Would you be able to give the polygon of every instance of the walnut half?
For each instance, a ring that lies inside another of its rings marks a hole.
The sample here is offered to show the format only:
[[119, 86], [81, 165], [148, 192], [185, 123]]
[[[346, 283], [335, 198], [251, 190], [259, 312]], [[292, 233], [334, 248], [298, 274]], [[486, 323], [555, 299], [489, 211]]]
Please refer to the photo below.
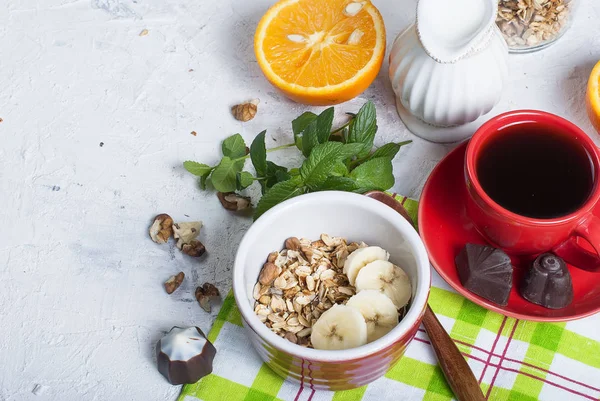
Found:
[[218, 192], [217, 195], [219, 200], [224, 208], [231, 211], [240, 211], [248, 209], [251, 205], [251, 201], [249, 197], [244, 197], [233, 192], [225, 193]]
[[199, 257], [203, 255], [206, 251], [205, 247], [200, 241], [194, 239], [194, 240], [190, 241], [189, 243], [183, 244], [182, 249], [181, 249], [183, 253], [189, 256], [195, 257]]
[[167, 280], [164, 284], [165, 289], [168, 294], [172, 294], [182, 283], [185, 277], [185, 275], [183, 272], [179, 272], [178, 274], [171, 277]]
[[204, 283], [202, 287], [197, 287], [195, 292], [195, 296], [200, 305], [206, 312], [211, 313], [211, 306], [210, 302], [212, 299], [216, 299], [220, 297], [220, 293], [218, 289], [213, 284], [209, 283]]
[[251, 101], [233, 106], [231, 110], [234, 117], [239, 121], [246, 122], [253, 119], [257, 112], [257, 107], [259, 103], [259, 99], [255, 99]]
[[173, 222], [172, 218], [167, 214], [160, 214], [156, 216], [154, 221], [149, 230], [150, 238], [156, 243], [162, 244], [167, 242], [170, 237], [173, 233], [173, 227], [172, 229]]

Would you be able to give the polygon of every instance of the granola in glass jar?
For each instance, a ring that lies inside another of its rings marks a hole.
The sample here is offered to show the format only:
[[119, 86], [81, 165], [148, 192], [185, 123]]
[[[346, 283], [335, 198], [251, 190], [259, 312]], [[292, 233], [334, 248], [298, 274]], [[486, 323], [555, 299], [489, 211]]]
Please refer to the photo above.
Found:
[[561, 37], [571, 24], [575, 4], [577, 0], [499, 0], [498, 11], [496, 22], [512, 52], [527, 52], [541, 49], [551, 44]]

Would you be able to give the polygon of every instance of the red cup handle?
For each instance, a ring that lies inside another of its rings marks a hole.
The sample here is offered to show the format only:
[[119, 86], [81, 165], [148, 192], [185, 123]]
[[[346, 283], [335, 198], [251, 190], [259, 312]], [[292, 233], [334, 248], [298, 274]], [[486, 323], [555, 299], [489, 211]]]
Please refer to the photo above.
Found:
[[[562, 258], [568, 263], [578, 268], [588, 271], [600, 273], [600, 219], [591, 214], [579, 224], [572, 236], [560, 245], [553, 249], [553, 252]], [[577, 241], [577, 237], [583, 238], [591, 244], [596, 253], [591, 252], [581, 246]]]

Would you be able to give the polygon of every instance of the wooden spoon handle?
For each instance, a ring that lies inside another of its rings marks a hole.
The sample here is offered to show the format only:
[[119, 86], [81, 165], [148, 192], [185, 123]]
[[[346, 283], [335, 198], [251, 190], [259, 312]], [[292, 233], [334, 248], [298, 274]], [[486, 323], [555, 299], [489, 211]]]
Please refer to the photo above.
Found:
[[440, 323], [428, 304], [423, 318], [423, 322], [438, 360], [440, 366], [448, 383], [459, 401], [481, 401], [485, 400], [479, 385], [468, 364], [453, 341]]
[[[473, 374], [468, 364], [453, 341], [449, 336], [429, 306], [427, 305], [423, 321], [440, 366], [446, 378], [456, 397], [460, 401], [483, 401], [484, 397], [478, 383]], [[407, 212], [401, 204], [388, 194], [378, 191], [371, 191], [364, 195], [382, 202], [396, 211], [412, 224], [413, 223]]]

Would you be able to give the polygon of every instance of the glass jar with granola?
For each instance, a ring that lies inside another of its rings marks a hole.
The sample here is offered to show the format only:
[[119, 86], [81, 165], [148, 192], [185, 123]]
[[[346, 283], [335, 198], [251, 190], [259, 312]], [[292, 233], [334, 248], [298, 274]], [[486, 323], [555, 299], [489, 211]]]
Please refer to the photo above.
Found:
[[497, 24], [508, 44], [510, 51], [515, 53], [535, 51], [544, 48], [553, 43], [563, 35], [570, 26], [573, 18], [574, 10], [578, 0], [499, 0], [498, 9]]

